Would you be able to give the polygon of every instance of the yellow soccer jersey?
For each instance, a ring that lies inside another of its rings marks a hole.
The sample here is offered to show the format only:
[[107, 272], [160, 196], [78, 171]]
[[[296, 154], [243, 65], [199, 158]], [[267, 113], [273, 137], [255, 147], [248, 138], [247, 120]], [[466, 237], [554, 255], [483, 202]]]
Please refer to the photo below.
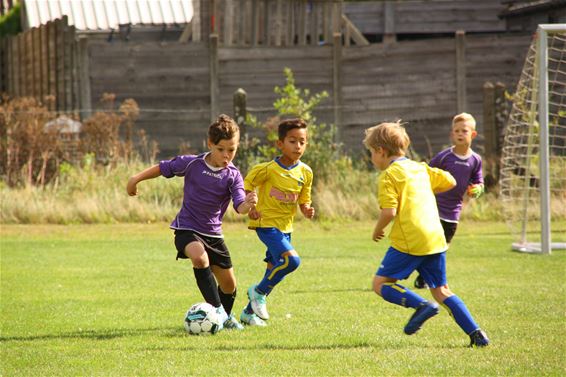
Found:
[[381, 208], [396, 208], [396, 213], [389, 237], [394, 248], [402, 252], [414, 255], [426, 255], [440, 253], [447, 249], [443, 228], [440, 221], [434, 193], [445, 191], [456, 184], [455, 179], [446, 171], [436, 168], [431, 168], [425, 163], [420, 163], [407, 159], [403, 159], [392, 163], [388, 168], [381, 172], [378, 178], [378, 202]]
[[293, 231], [292, 227], [298, 204], [311, 204], [311, 191], [313, 179], [313, 173], [310, 167], [300, 161], [291, 167], [284, 167], [276, 159], [271, 161], [254, 166], [244, 179], [244, 189], [249, 192], [257, 189], [258, 199], [257, 209], [262, 214], [259, 220], [250, 220], [249, 228], [253, 229], [261, 227], [274, 227], [285, 233], [289, 233]]

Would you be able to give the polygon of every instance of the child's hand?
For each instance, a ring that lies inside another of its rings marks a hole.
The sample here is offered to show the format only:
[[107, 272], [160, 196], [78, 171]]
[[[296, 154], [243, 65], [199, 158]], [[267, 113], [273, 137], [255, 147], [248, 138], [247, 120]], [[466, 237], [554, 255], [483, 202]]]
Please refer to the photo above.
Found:
[[250, 206], [254, 206], [258, 203], [258, 199], [257, 195], [255, 191], [251, 191], [253, 192], [249, 192], [246, 196], [244, 202], [250, 205]]
[[376, 227], [374, 230], [372, 237], [372, 239], [373, 241], [378, 242], [385, 236], [384, 230]]
[[303, 214], [307, 219], [311, 219], [314, 217], [315, 213], [315, 209], [309, 205], [305, 204], [306, 205], [301, 205], [300, 208]]
[[132, 176], [128, 181], [126, 190], [127, 190], [128, 195], [132, 196], [136, 196], [137, 194], [137, 180], [135, 180]]
[[253, 220], [257, 220], [261, 217], [261, 213], [255, 207], [251, 209], [250, 210], [248, 213], [248, 217]]
[[484, 190], [484, 185], [482, 184], [472, 184], [467, 187], [467, 195], [472, 198], [476, 199], [480, 197], [483, 194]]

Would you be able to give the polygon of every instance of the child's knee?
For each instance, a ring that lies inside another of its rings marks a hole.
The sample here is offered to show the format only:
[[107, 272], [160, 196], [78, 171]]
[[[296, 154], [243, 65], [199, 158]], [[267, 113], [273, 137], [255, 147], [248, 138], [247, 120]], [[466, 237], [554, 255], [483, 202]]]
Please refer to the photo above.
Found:
[[374, 278], [373, 283], [373, 290], [377, 295], [381, 296], [381, 289], [383, 284], [384, 283], [379, 280], [380, 279]]
[[290, 273], [291, 272], [295, 270], [300, 266], [301, 262], [301, 258], [297, 255], [291, 255], [287, 257], [288, 259], [288, 264], [287, 269]]

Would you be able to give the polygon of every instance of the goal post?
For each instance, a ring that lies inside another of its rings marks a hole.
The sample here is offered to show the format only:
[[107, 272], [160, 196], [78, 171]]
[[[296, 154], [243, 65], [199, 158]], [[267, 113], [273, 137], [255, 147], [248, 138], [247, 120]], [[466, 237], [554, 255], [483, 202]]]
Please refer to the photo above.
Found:
[[566, 242], [551, 242], [551, 228], [553, 212], [556, 212], [556, 217], [566, 217], [566, 49], [566, 24], [542, 24], [537, 28], [537, 37], [530, 47], [516, 91], [513, 97], [513, 105], [506, 129], [502, 151], [502, 160], [500, 181], [501, 195], [507, 220], [518, 239], [512, 246], [513, 250], [527, 252], [550, 254], [553, 249], [566, 249]]

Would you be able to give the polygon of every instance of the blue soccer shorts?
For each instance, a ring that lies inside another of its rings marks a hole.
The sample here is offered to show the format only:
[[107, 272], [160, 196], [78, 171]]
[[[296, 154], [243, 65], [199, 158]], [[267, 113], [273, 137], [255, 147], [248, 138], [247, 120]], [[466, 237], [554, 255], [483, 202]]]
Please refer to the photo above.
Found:
[[276, 228], [256, 228], [256, 232], [260, 240], [267, 246], [266, 255], [264, 261], [272, 264], [273, 265], [277, 264], [283, 253], [287, 251], [294, 250], [294, 248], [291, 244], [291, 233], [284, 233]]
[[403, 253], [392, 247], [390, 247], [387, 251], [376, 274], [379, 276], [393, 278], [401, 280], [406, 279], [410, 276], [413, 271], [417, 270], [430, 288], [435, 288], [443, 286], [447, 284], [446, 271], [446, 252], [422, 256], [416, 256]]

